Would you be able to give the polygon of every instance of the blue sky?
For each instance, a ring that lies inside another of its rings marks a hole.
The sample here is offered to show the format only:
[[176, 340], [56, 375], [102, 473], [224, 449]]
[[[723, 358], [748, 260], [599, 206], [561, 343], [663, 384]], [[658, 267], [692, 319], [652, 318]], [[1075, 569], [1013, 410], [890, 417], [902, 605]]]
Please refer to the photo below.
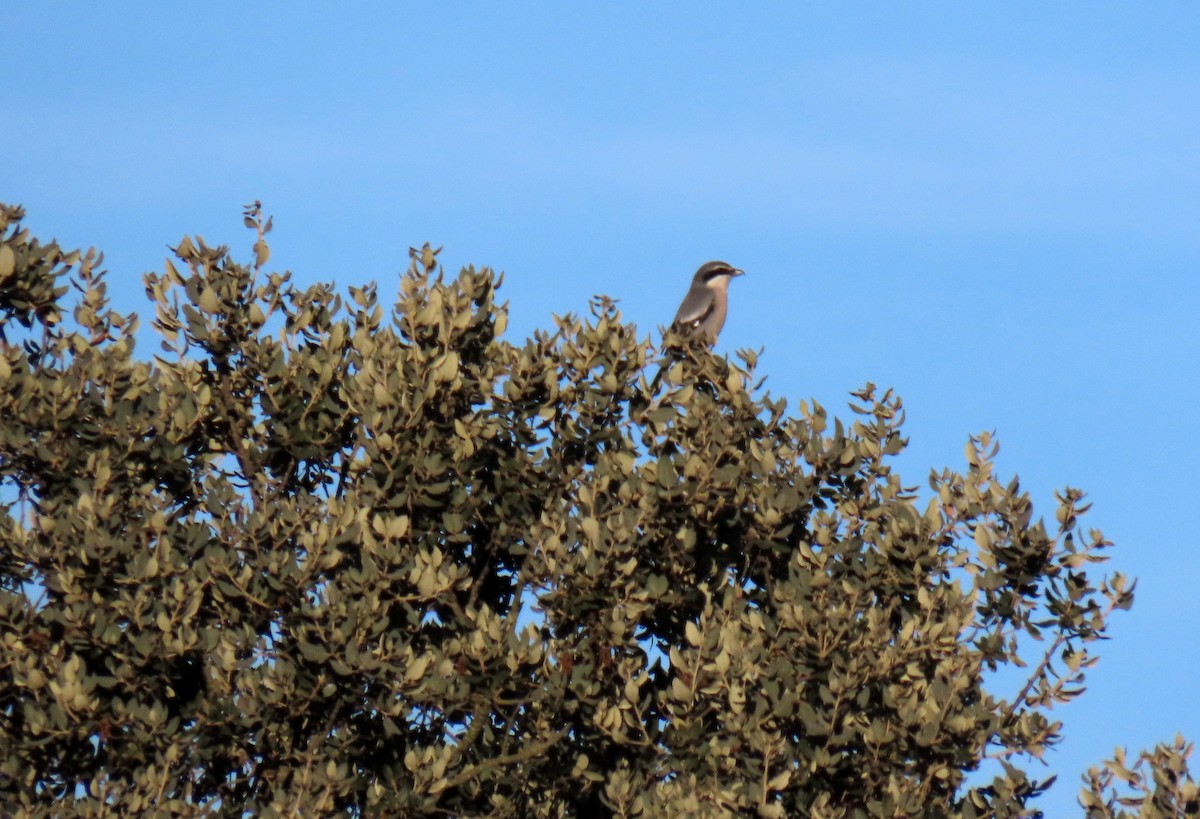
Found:
[[1118, 617], [1086, 696], [1060, 712], [1067, 739], [1050, 761], [1061, 783], [1043, 803], [1049, 817], [1074, 815], [1078, 775], [1122, 744], [1138, 749], [1182, 732], [1200, 740], [1200, 665], [1191, 642], [1200, 619], [1200, 570], [1194, 526], [1200, 442], [1188, 419], [1200, 402], [1197, 370], [1200, 234], [1200, 6], [1193, 3], [962, 3], [520, 4], [326, 4], [17, 2], [4, 9], [0, 200], [24, 204], [37, 234], [105, 250], [117, 307], [147, 314], [140, 281], [185, 231], [250, 251], [240, 206], [258, 198], [275, 218], [272, 261], [306, 283], [332, 279], [343, 287], [374, 279], [392, 295], [410, 244], [441, 243], [449, 270], [471, 263], [505, 270], [514, 342], [607, 292], [645, 334], [670, 318], [696, 266], [713, 257], [744, 267], [720, 348], [765, 347], [760, 366], [774, 395], [817, 400], [843, 416], [846, 394], [867, 381], [896, 388], [906, 401], [912, 444], [901, 465], [911, 483], [923, 483], [929, 467], [961, 466], [966, 435], [994, 428], [1002, 441], [1001, 469], [1019, 474], [1044, 513], [1052, 514], [1052, 490], [1067, 483], [1085, 488], [1096, 505], [1089, 521], [1117, 543], [1111, 567], [1140, 578], [1135, 609]]

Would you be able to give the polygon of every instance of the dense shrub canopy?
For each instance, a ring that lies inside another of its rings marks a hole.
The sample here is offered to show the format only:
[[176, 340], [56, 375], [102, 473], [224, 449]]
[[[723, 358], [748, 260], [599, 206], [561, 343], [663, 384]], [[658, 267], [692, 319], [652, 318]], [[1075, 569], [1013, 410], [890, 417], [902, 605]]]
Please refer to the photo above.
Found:
[[[991, 437], [971, 438], [962, 470], [937, 470], [919, 492], [890, 468], [904, 444], [900, 398], [868, 386], [855, 394], [849, 423], [808, 402], [793, 412], [755, 385], [755, 356], [744, 351], [735, 363], [669, 333], [666, 378], [650, 382], [661, 354], [605, 300], [518, 345], [506, 340], [498, 276], [472, 267], [447, 280], [431, 247], [413, 251], [397, 303], [385, 311], [373, 288], [299, 287], [266, 268], [268, 223], [252, 205], [245, 217], [256, 238], [250, 264], [195, 237], [180, 240], [163, 272], [145, 277], [161, 351], [134, 357], [135, 319], [110, 310], [98, 258], [39, 243], [21, 229], [19, 208], [0, 209], [0, 639], [0, 798], [8, 811], [136, 814], [153, 808], [186, 813], [657, 816], [730, 815], [857, 817], [1030, 815], [1042, 786], [1025, 772], [1060, 736], [1049, 707], [1077, 695], [1111, 611], [1131, 604], [1131, 583], [1095, 573], [1109, 543], [1078, 523], [1087, 507], [1079, 490], [1063, 489], [1047, 525], [1015, 482], [995, 474]], [[1090, 772], [1083, 795], [1089, 816], [1116, 816], [1118, 795], [1170, 817], [1197, 810], [1182, 739], [1128, 771], [1120, 758]], [[1020, 663], [1029, 661], [1017, 690], [992, 691], [988, 672]]]

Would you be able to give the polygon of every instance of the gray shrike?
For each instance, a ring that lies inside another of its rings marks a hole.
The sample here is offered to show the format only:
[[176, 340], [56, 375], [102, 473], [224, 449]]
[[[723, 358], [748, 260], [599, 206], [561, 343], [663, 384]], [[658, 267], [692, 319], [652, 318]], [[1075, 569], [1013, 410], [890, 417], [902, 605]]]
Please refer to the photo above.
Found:
[[[745, 275], [743, 271], [721, 261], [710, 261], [701, 266], [693, 276], [692, 282], [670, 326], [675, 331], [702, 339], [710, 347], [714, 344], [725, 322], [728, 310], [728, 288], [730, 280], [736, 276]], [[656, 391], [672, 359], [678, 359], [681, 350], [664, 349], [666, 360], [660, 366], [649, 386], [651, 394]]]
[[733, 277], [744, 275], [743, 271], [721, 261], [710, 261], [701, 266], [694, 275], [691, 285], [680, 306], [672, 323], [672, 327], [680, 331], [702, 335], [710, 345], [714, 344], [725, 322], [728, 309], [728, 285]]

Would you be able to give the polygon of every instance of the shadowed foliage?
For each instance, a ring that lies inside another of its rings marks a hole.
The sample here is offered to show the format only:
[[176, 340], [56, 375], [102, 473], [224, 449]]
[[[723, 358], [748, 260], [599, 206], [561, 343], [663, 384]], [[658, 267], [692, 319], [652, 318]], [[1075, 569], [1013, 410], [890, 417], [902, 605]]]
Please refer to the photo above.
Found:
[[[0, 799], [6, 814], [134, 815], [150, 811], [248, 815], [997, 817], [1035, 815], [1040, 783], [1026, 769], [1060, 738], [1050, 707], [1078, 695], [1112, 611], [1132, 603], [1132, 584], [1095, 572], [1110, 543], [1079, 525], [1087, 505], [1078, 489], [1062, 489], [1048, 525], [1016, 482], [996, 475], [991, 435], [969, 439], [963, 468], [935, 471], [920, 490], [903, 482], [890, 465], [904, 446], [900, 398], [869, 385], [854, 394], [848, 423], [807, 402], [793, 412], [759, 388], [752, 352], [732, 362], [669, 332], [674, 354], [662, 384], [647, 384], [660, 353], [605, 300], [518, 345], [505, 339], [498, 275], [470, 267], [446, 279], [430, 246], [411, 251], [396, 305], [384, 310], [373, 286], [349, 289], [346, 302], [327, 284], [301, 289], [267, 268], [269, 223], [254, 204], [244, 217], [255, 238], [249, 264], [195, 237], [181, 239], [161, 273], [146, 275], [158, 355], [134, 357], [135, 319], [110, 310], [99, 258], [40, 244], [21, 228], [20, 208], [0, 208]], [[1198, 815], [1183, 739], [1126, 770], [1121, 754], [1088, 774], [1081, 798], [1088, 817]], [[1009, 672], [1029, 661], [1013, 690], [994, 690]]]

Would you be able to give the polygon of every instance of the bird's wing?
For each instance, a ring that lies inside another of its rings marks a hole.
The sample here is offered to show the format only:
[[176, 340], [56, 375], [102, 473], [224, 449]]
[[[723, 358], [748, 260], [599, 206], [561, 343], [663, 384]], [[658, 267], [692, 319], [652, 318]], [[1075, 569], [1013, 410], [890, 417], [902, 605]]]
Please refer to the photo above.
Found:
[[698, 288], [693, 287], [687, 294], [681, 304], [673, 321], [673, 326], [694, 328], [704, 322], [711, 314], [715, 305], [714, 295], [708, 288], [702, 287]]

